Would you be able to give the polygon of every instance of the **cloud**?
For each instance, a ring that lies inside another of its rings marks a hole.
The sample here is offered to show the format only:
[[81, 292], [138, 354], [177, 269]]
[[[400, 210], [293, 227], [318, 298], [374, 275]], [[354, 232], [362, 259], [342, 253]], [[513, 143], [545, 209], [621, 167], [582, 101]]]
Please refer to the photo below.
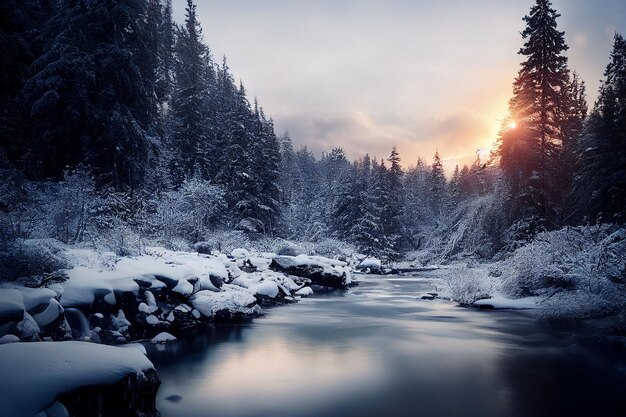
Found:
[[407, 166], [414, 164], [419, 155], [429, 161], [436, 150], [440, 151], [449, 168], [453, 168], [454, 164], [468, 162], [474, 158], [476, 149], [483, 147], [493, 140], [490, 122], [484, 118], [461, 112], [451, 114], [436, 118], [420, 118], [409, 115], [388, 114], [379, 116], [361, 111], [327, 113], [322, 115], [296, 114], [280, 117], [279, 129], [289, 130], [290, 135], [296, 146], [306, 146], [318, 154], [336, 147], [342, 147], [350, 158], [356, 159], [368, 153], [379, 158], [387, 156], [393, 146], [397, 146]]

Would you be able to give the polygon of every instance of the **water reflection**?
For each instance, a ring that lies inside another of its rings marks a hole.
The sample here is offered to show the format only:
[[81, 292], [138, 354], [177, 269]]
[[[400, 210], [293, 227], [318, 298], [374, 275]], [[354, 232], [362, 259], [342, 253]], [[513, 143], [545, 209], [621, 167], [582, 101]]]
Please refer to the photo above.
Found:
[[[569, 334], [540, 326], [529, 316], [517, 313], [466, 310], [446, 302], [421, 300], [419, 293], [435, 290], [430, 280], [380, 280], [368, 279], [358, 288], [339, 297], [321, 296], [304, 300], [296, 305], [271, 310], [269, 316], [246, 325], [214, 328], [208, 333], [167, 347], [163, 353], [152, 349], [150, 353], [164, 382], [159, 392], [159, 407], [164, 417], [234, 416], [316, 416], [499, 416], [626, 416], [624, 390], [626, 377], [617, 364], [623, 362], [623, 356], [607, 358], [577, 346]], [[182, 397], [179, 402], [166, 401], [174, 394]]]

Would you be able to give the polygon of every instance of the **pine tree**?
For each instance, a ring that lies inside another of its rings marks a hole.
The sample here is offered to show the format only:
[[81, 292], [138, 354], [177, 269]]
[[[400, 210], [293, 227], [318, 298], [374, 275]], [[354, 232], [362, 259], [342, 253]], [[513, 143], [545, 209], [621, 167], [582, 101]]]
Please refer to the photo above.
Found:
[[604, 73], [605, 79], [600, 88], [598, 99], [591, 114], [584, 134], [577, 146], [577, 169], [571, 194], [574, 203], [572, 221], [581, 222], [584, 218], [593, 222], [600, 219], [605, 221], [622, 223], [626, 221], [626, 209], [624, 203], [626, 199], [626, 42], [622, 36], [616, 33], [610, 60]]
[[173, 185], [179, 185], [185, 180], [198, 175], [203, 179], [208, 179], [207, 169], [213, 162], [210, 157], [210, 139], [208, 126], [211, 116], [208, 111], [209, 84], [207, 78], [209, 59], [209, 52], [202, 39], [201, 28], [196, 15], [196, 6], [192, 0], [187, 0], [185, 25], [177, 30], [174, 50], [175, 64], [175, 81], [171, 104], [171, 131], [169, 141], [172, 152], [172, 158], [170, 165]]
[[404, 192], [403, 187], [403, 178], [404, 174], [400, 163], [401, 159], [396, 147], [394, 146], [388, 159], [387, 160], [390, 164], [387, 174], [388, 181], [386, 185], [387, 199], [387, 205], [384, 207], [385, 219], [383, 226], [384, 234], [390, 241], [389, 245], [394, 253], [399, 253], [403, 233], [401, 220], [402, 216], [402, 206], [401, 197]]
[[529, 15], [525, 16], [526, 27], [522, 34], [525, 44], [518, 53], [525, 57], [513, 86], [513, 96], [509, 103], [510, 118], [515, 124], [515, 129], [506, 124], [500, 134], [497, 153], [500, 159], [500, 165], [509, 179], [520, 204], [532, 214], [539, 216], [545, 221], [555, 222], [563, 188], [559, 182], [561, 153], [564, 138], [563, 133], [563, 124], [566, 118], [564, 98], [569, 84], [569, 72], [565, 52], [568, 48], [564, 39], [564, 32], [557, 30], [557, 19], [560, 15], [552, 8], [549, 0], [537, 0]]
[[31, 150], [28, 171], [31, 177], [61, 179], [66, 168], [84, 164], [92, 167], [99, 183], [137, 187], [143, 182], [146, 162], [151, 148], [149, 137], [153, 134], [156, 111], [153, 74], [154, 54], [147, 41], [146, 2], [141, 0], [122, 0], [117, 2], [64, 2], [51, 19], [47, 29], [47, 41], [32, 68], [32, 77], [26, 81], [21, 97], [28, 110], [30, 118], [29, 134]]
[[431, 208], [436, 217], [443, 214], [445, 201], [446, 181], [445, 174], [439, 153], [436, 150], [430, 172], [430, 202]]

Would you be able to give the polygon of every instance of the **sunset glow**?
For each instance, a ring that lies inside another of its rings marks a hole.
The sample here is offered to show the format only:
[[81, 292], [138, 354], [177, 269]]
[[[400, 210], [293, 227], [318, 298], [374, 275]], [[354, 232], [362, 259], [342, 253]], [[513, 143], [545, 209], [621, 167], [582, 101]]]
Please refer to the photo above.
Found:
[[[437, 148], [444, 159], [444, 166], [450, 174], [456, 164], [472, 163], [477, 148], [491, 148], [507, 114], [507, 103], [512, 94], [511, 84], [519, 68], [520, 57], [516, 53], [523, 44], [519, 32], [524, 27], [523, 16], [532, 2], [527, 0], [471, 2], [448, 0], [444, 2], [400, 1], [383, 2], [352, 0], [338, 2], [270, 1], [258, 2], [247, 0], [228, 2], [209, 0], [198, 2], [198, 13], [213, 54], [219, 61], [225, 53], [237, 79], [242, 78], [251, 96], [257, 96], [274, 120], [277, 133], [288, 130], [296, 148], [305, 145], [318, 155], [340, 145], [351, 159], [366, 154], [385, 158], [393, 145], [397, 145], [405, 167], [415, 164], [418, 155], [429, 162]], [[626, 31], [626, 1], [604, 1], [601, 9], [591, 2], [556, 0], [554, 5], [561, 11], [560, 26], [572, 43], [569, 53], [570, 64], [587, 83], [588, 101], [593, 102], [614, 31]], [[174, 0], [175, 20], [182, 22], [184, 13], [184, 0]]]

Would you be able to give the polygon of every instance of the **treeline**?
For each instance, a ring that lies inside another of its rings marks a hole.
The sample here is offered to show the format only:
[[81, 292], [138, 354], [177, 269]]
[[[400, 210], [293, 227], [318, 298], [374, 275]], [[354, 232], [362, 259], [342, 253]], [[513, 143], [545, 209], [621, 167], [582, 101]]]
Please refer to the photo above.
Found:
[[272, 121], [266, 117], [256, 101], [250, 106], [243, 84], [235, 82], [225, 60], [218, 66], [204, 41], [193, 1], [188, 0], [184, 25], [176, 25], [172, 20], [171, 0], [74, 1], [70, 0], [3, 1], [0, 22], [1, 78], [0, 85], [1, 143], [4, 156], [27, 180], [59, 182], [76, 169], [87, 170], [100, 194], [124, 192], [136, 207], [149, 196], [180, 189], [189, 181], [201, 181], [221, 189], [225, 206], [220, 221], [252, 233], [272, 234], [278, 217], [278, 188], [279, 148]]
[[368, 155], [350, 165], [340, 148], [333, 150], [318, 161], [305, 149], [294, 153], [287, 138], [283, 138], [283, 162], [281, 185], [286, 197], [283, 201], [283, 218], [288, 226], [283, 232], [294, 238], [316, 239], [320, 236], [329, 236], [354, 243], [366, 253], [391, 259], [408, 250], [423, 249], [430, 260], [469, 255], [489, 258], [514, 249], [530, 241], [537, 233], [570, 225], [605, 223], [624, 224], [626, 216], [626, 44], [621, 35], [615, 34], [613, 48], [596, 104], [588, 115], [584, 83], [568, 66], [564, 33], [557, 29], [558, 14], [547, 0], [538, 0], [524, 19], [527, 28], [521, 33], [525, 42], [519, 53], [524, 59], [514, 83], [508, 118], [504, 121], [493, 154], [484, 162], [478, 157], [471, 166], [456, 167], [450, 180], [446, 180], [438, 152], [430, 165], [419, 158], [415, 166], [403, 172], [395, 147], [387, 161], [371, 159]]
[[526, 18], [526, 29], [521, 33], [525, 42], [519, 53], [525, 58], [513, 85], [513, 95], [509, 104], [509, 117], [499, 136], [497, 148], [494, 155], [511, 188], [511, 198], [508, 209], [513, 219], [525, 219], [538, 227], [553, 229], [564, 225], [598, 221], [624, 223], [626, 219], [626, 141], [626, 46], [623, 37], [616, 33], [609, 63], [606, 68], [598, 99], [588, 117], [585, 97], [585, 86], [576, 73], [571, 73], [565, 53], [568, 49], [563, 33], [557, 29], [558, 14], [547, 0], [538, 0]]
[[3, 246], [17, 238], [52, 237], [67, 243], [107, 241], [105, 246], [124, 253], [128, 239], [141, 245], [142, 238], [170, 245], [182, 239], [188, 244], [204, 240], [217, 230], [239, 230], [251, 237], [276, 237], [314, 241], [331, 238], [355, 244], [365, 254], [395, 260], [407, 251], [420, 249], [430, 261], [464, 255], [490, 258], [523, 245], [540, 231], [557, 229], [566, 225], [602, 222], [625, 223], [626, 214], [626, 42], [617, 33], [598, 100], [588, 115], [584, 83], [568, 68], [564, 33], [557, 30], [558, 14], [547, 0], [537, 0], [527, 17], [520, 54], [524, 59], [514, 83], [509, 118], [504, 122], [493, 155], [456, 169], [448, 180], [437, 152], [430, 163], [419, 158], [413, 167], [402, 169], [396, 148], [383, 160], [367, 155], [351, 163], [339, 147], [317, 158], [307, 149], [294, 150], [288, 133], [277, 139], [272, 122], [255, 101], [249, 104], [244, 86], [235, 82], [226, 62], [217, 65], [203, 39], [192, 0], [188, 0], [184, 25], [172, 23], [171, 1], [149, 0], [90, 1], [62, 0], [8, 0], [1, 4], [0, 29], [0, 167]]

